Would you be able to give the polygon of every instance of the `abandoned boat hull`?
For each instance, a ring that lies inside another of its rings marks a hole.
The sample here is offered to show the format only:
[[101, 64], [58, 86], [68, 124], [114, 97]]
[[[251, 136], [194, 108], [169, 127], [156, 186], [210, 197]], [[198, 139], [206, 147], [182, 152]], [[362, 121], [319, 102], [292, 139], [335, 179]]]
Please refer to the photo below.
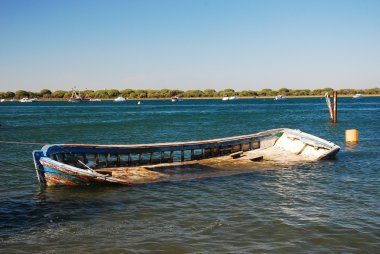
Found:
[[219, 169], [232, 166], [249, 165], [255, 161], [260, 160], [286, 162], [286, 161], [303, 162], [314, 161], [334, 157], [339, 150], [339, 146], [318, 137], [296, 130], [281, 128], [255, 134], [218, 139], [199, 141], [151, 144], [133, 145], [104, 145], [80, 144], [48, 145], [39, 150], [33, 152], [33, 156], [38, 179], [41, 185], [54, 186], [104, 184], [118, 184], [129, 185], [170, 180], [170, 175], [164, 173], [161, 169], [173, 166], [179, 167], [194, 164], [211, 168]]

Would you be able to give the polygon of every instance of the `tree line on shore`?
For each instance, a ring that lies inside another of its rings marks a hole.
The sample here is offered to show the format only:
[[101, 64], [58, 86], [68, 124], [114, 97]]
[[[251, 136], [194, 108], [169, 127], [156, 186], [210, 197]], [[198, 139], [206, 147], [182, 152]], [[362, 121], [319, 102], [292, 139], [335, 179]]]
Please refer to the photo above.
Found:
[[[311, 90], [309, 89], [292, 89], [282, 88], [278, 90], [264, 89], [258, 91], [250, 90], [236, 91], [233, 89], [226, 89], [219, 91], [213, 89], [197, 90], [186, 90], [188, 91], [166, 89], [156, 90], [137, 90], [129, 89], [119, 90], [115, 89], [93, 90], [88, 90], [78, 91], [82, 97], [88, 98], [111, 99], [120, 96], [132, 99], [151, 99], [170, 98], [173, 96], [180, 96], [186, 98], [207, 98], [229, 96], [250, 97], [271, 96], [275, 96], [280, 94], [286, 96], [322, 96], [327, 92], [332, 93], [333, 89], [329, 88]], [[30, 98], [58, 99], [66, 99], [72, 97], [72, 91], [57, 90], [53, 92], [48, 89], [43, 89], [39, 92], [34, 92], [22, 90], [19, 90], [15, 92], [0, 92], [0, 99], [19, 99], [27, 97]], [[337, 90], [338, 94], [343, 95], [352, 95], [360, 93], [366, 95], [380, 95], [380, 88], [374, 88], [370, 89], [341, 89]]]

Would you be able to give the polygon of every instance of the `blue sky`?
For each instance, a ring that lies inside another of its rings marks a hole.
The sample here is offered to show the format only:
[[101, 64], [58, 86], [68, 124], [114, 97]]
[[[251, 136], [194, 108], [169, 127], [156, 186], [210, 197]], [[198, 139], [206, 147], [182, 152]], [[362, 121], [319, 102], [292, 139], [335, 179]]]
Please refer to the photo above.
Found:
[[284, 87], [294, 89], [305, 88], [312, 89], [328, 87], [337, 88], [367, 88], [380, 87], [380, 0], [374, 0], [288, 0], [237, 0], [233, 1], [213, 0], [152, 0], [118, 1], [78, 0], [74, 1], [34, 0], [0, 0], [0, 91], [24, 89], [38, 92], [43, 88], [68, 90], [74, 86], [84, 89], [124, 88], [141, 89], [212, 89], [259, 90], [266, 88], [278, 89]]

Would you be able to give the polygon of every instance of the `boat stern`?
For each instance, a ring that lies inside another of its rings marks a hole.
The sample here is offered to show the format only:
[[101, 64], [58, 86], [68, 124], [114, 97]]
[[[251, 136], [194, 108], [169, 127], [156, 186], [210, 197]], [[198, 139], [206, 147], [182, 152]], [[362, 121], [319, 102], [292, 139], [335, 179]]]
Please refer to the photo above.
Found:
[[286, 150], [288, 150], [294, 154], [298, 155], [305, 158], [315, 161], [326, 159], [330, 159], [334, 158], [339, 151], [340, 147], [334, 143], [313, 135], [308, 133], [303, 132], [299, 130], [285, 129], [283, 134], [276, 144], [276, 146], [282, 147]]

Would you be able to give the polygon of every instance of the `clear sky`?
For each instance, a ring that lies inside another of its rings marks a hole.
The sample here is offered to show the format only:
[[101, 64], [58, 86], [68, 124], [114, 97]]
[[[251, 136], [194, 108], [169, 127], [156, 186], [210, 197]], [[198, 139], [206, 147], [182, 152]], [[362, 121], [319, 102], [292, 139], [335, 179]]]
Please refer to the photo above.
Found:
[[164, 88], [187, 90], [212, 88], [218, 90], [229, 88], [237, 90], [260, 90], [264, 88], [278, 89], [284, 87], [293, 89], [304, 88], [312, 89], [328, 87], [338, 88], [367, 88], [380, 87], [380, 0], [232, 0], [228, 1], [218, 0], [116, 0], [63, 0], [0, 0], [0, 91], [14, 91], [20, 89], [38, 91], [43, 88], [68, 90], [74, 86], [96, 90], [105, 88], [160, 89]]

